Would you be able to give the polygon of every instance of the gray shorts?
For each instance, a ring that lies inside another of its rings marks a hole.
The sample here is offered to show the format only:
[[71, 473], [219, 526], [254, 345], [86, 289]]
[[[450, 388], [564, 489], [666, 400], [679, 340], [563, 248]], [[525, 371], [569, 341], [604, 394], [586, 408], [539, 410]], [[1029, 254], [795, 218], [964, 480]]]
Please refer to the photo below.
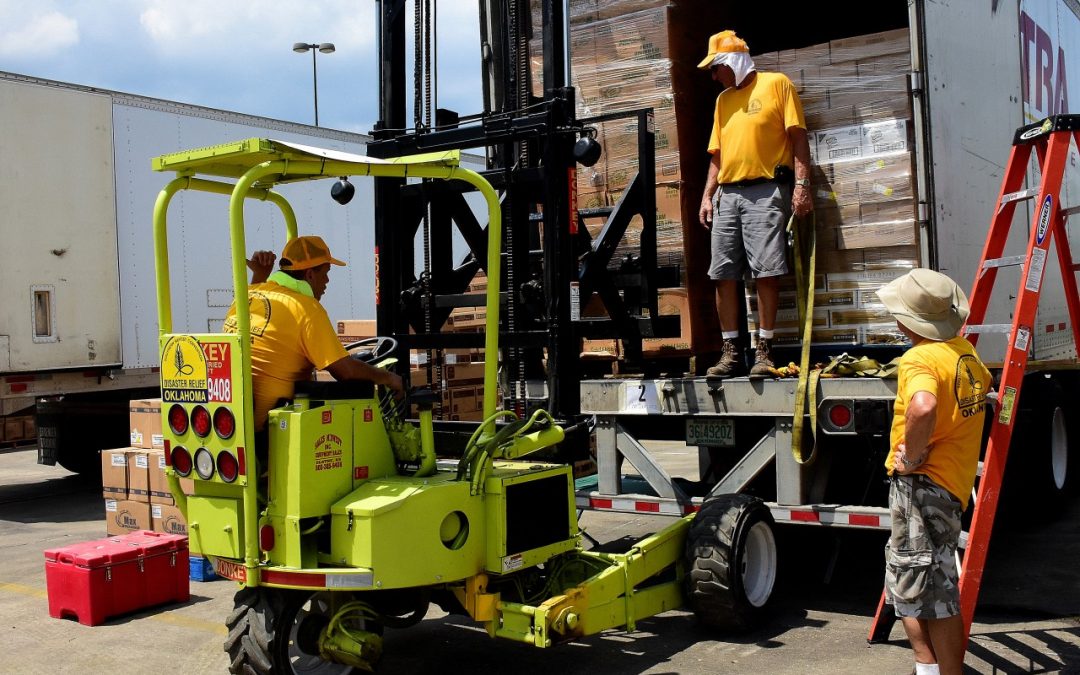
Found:
[[891, 482], [889, 498], [891, 521], [891, 537], [885, 548], [886, 569], [885, 574], [886, 602], [894, 606], [897, 616], [925, 619], [942, 619], [960, 614], [959, 580], [956, 554], [961, 525], [961, 507], [959, 501], [925, 475], [913, 474], [906, 476], [894, 476]]
[[790, 215], [791, 187], [771, 182], [742, 187], [721, 185], [713, 196], [713, 218], [711, 230], [711, 265], [707, 274], [714, 280], [742, 279], [747, 264], [754, 278], [784, 275], [789, 271], [786, 256], [786, 227]]

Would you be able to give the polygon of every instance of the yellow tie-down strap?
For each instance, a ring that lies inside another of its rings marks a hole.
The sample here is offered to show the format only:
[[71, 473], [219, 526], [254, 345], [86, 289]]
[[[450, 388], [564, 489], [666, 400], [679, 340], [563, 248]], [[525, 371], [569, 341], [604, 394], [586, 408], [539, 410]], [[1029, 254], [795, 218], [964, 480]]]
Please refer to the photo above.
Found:
[[[831, 359], [830, 363], [824, 367], [811, 370], [809, 366], [815, 287], [816, 245], [815, 222], [812, 214], [808, 219], [798, 219], [794, 216], [789, 220], [788, 231], [793, 240], [793, 248], [797, 290], [796, 295], [799, 318], [802, 329], [802, 343], [798, 383], [796, 393], [791, 445], [793, 457], [798, 464], [806, 464], [813, 461], [816, 442], [817, 420], [817, 396], [818, 384], [821, 377], [868, 377], [895, 378], [899, 362], [899, 357], [883, 365], [867, 357], [855, 357], [845, 353]], [[808, 411], [810, 420], [809, 451], [804, 450], [805, 419]]]

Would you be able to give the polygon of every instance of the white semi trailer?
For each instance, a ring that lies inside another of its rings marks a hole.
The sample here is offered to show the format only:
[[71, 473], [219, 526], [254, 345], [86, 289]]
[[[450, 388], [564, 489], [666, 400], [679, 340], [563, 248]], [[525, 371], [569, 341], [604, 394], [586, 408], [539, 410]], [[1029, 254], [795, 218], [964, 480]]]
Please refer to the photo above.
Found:
[[[151, 170], [150, 158], [166, 152], [260, 136], [363, 154], [367, 136], [0, 72], [0, 205], [0, 415], [20, 414], [38, 404], [39, 461], [81, 471], [97, 466], [99, 448], [127, 445], [127, 400], [157, 393], [158, 335], [150, 220], [155, 196], [167, 178]], [[355, 198], [344, 208], [332, 201], [324, 185], [300, 184], [282, 188], [296, 209], [300, 232], [318, 232], [350, 267], [350, 273], [335, 276], [324, 303], [334, 319], [374, 317], [374, 276], [371, 183], [358, 183]], [[176, 241], [174, 267], [189, 271], [173, 290], [176, 321], [201, 331], [217, 331], [233, 298], [228, 246], [208, 234], [224, 232], [216, 195], [193, 193], [176, 197], [183, 203], [171, 212], [170, 239]], [[257, 203], [246, 207], [255, 225], [248, 234], [248, 248], [280, 251], [284, 243], [280, 213], [274, 205]]]

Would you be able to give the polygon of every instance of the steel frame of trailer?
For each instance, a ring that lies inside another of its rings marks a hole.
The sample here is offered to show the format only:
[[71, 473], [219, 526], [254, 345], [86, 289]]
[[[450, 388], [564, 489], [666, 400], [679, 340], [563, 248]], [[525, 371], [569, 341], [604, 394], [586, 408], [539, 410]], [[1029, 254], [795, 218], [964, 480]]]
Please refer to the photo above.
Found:
[[[772, 462], [776, 468], [776, 499], [768, 504], [777, 523], [786, 523], [887, 530], [890, 526], [887, 506], [861, 506], [814, 502], [814, 483], [827, 477], [828, 465], [820, 462], [797, 463], [792, 453], [793, 404], [798, 380], [790, 379], [752, 381], [745, 377], [722, 380], [699, 378], [582, 380], [581, 384], [582, 413], [595, 416], [597, 488], [577, 490], [577, 506], [581, 509], [678, 516], [697, 510], [706, 497], [688, 495], [640, 441], [653, 439], [637, 436], [626, 426], [644, 417], [659, 416], [666, 422], [706, 417], [715, 419], [747, 417], [772, 418], [773, 424], [762, 438], [738, 445], [745, 453], [725, 475], [709, 487], [708, 496], [740, 492]], [[822, 378], [819, 384], [817, 402], [819, 417], [836, 401], [878, 402], [890, 410], [896, 391], [896, 381], [876, 378]], [[632, 464], [656, 495], [624, 493], [621, 465], [624, 459]], [[856, 436], [858, 431], [829, 433], [819, 427], [816, 442], [826, 444], [836, 436]], [[699, 475], [704, 473], [710, 461], [708, 446], [699, 446]], [[669, 434], [654, 440], [672, 440]]]

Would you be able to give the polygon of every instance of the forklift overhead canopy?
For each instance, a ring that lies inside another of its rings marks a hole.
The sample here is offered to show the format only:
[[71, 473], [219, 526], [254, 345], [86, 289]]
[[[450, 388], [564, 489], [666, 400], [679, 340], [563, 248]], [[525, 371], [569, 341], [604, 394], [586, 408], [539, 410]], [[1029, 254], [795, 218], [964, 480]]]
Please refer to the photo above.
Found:
[[[157, 171], [175, 171], [180, 174], [240, 178], [251, 168], [265, 162], [277, 161], [326, 162], [334, 165], [322, 175], [379, 175], [371, 169], [376, 166], [397, 165], [454, 168], [459, 166], [461, 152], [457, 150], [435, 152], [388, 159], [381, 159], [277, 140], [260, 138], [249, 139], [162, 155], [152, 160], [152, 168]], [[287, 171], [270, 179], [264, 178], [259, 181], [263, 186], [320, 177], [307, 171], [291, 176]]]

